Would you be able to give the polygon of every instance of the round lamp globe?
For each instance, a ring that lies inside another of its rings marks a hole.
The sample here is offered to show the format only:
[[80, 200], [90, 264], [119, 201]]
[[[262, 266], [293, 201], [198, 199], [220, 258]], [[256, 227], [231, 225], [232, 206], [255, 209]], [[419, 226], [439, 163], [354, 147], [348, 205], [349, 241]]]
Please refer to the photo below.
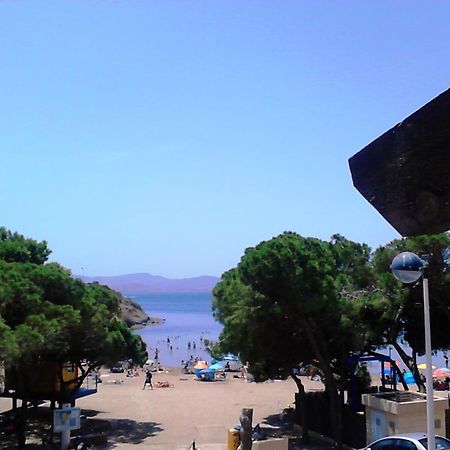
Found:
[[422, 275], [422, 269], [426, 266], [426, 262], [414, 253], [410, 252], [402, 252], [394, 258], [390, 267], [395, 277], [403, 283], [412, 283], [418, 280]]

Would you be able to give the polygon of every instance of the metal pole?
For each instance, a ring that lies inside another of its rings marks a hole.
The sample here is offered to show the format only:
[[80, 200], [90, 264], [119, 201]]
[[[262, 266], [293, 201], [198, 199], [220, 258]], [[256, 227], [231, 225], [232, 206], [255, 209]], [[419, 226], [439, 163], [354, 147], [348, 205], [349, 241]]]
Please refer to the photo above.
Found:
[[428, 450], [435, 450], [435, 434], [434, 411], [433, 384], [432, 362], [431, 343], [430, 317], [429, 300], [428, 280], [425, 272], [424, 271], [423, 278], [424, 315], [425, 337], [426, 370], [426, 390], [427, 394], [426, 398], [427, 416], [427, 436], [428, 444], [427, 446]]
[[[70, 446], [70, 438], [71, 432], [69, 427], [67, 425], [61, 433], [61, 450], [68, 450]], [[72, 404], [64, 404], [63, 403], [62, 408], [70, 408]]]
[[61, 450], [68, 450], [70, 446], [70, 433], [71, 435], [70, 429], [66, 429], [61, 432]]

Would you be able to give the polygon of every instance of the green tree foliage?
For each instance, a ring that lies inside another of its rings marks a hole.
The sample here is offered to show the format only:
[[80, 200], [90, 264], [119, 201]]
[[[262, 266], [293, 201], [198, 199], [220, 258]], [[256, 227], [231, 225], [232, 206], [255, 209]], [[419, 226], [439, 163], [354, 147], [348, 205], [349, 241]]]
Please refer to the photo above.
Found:
[[[85, 369], [90, 370], [103, 364], [110, 364], [123, 357], [133, 358], [138, 363], [144, 363], [146, 356], [145, 345], [119, 318], [119, 295], [105, 286], [96, 284], [86, 285], [81, 281], [71, 277], [69, 272], [56, 264], [48, 264], [41, 266], [28, 263], [12, 263], [0, 261], [0, 316], [4, 329], [2, 334], [5, 338], [0, 340], [0, 358], [4, 360], [9, 367], [14, 367], [21, 371], [39, 361], [72, 362], [78, 364], [83, 375]], [[13, 346], [19, 353], [11, 354]], [[15, 344], [11, 347], [11, 338]]]
[[104, 364], [112, 364], [121, 358], [132, 358], [136, 364], [143, 364], [147, 357], [145, 345], [139, 336], [134, 335], [128, 327], [119, 319], [120, 309], [120, 295], [107, 287], [96, 284], [85, 284], [80, 280], [72, 278], [70, 272], [56, 263], [44, 263], [50, 253], [45, 242], [39, 243], [0, 227], [0, 360], [14, 380], [16, 392], [19, 398], [29, 399], [37, 376], [29, 377], [30, 373], [36, 374], [51, 364], [61, 367], [63, 363], [72, 363], [78, 367], [78, 376], [71, 388], [64, 382], [60, 369], [61, 401], [70, 401], [73, 390], [78, 388], [90, 371]]
[[[430, 307], [430, 318], [433, 350], [446, 350], [450, 348], [450, 336], [447, 331], [450, 323], [450, 273], [445, 257], [450, 245], [450, 237], [448, 233], [433, 235], [427, 235], [395, 240], [376, 250], [373, 257], [373, 268], [376, 275], [378, 289], [383, 294], [369, 299], [369, 307], [372, 313], [372, 320], [368, 323], [373, 335], [379, 335], [382, 339], [381, 344], [394, 346], [409, 369], [415, 374], [416, 382], [420, 390], [424, 391], [425, 387], [419, 376], [415, 356], [424, 354], [425, 348], [424, 338], [423, 299], [422, 282], [420, 278], [416, 283], [405, 285], [395, 279], [389, 268], [394, 257], [399, 253], [405, 251], [410, 251], [419, 255], [428, 260], [429, 266], [427, 270], [429, 281]], [[412, 353], [408, 355], [400, 343], [406, 343], [411, 347]]]
[[[344, 293], [352, 292], [367, 285], [372, 279], [368, 267], [370, 251], [367, 246], [353, 243], [338, 235], [329, 242], [303, 237], [291, 232], [286, 233], [246, 250], [237, 267], [225, 273], [214, 290], [213, 310], [216, 317], [224, 326], [219, 345], [221, 350], [239, 353], [242, 360], [249, 361], [253, 372], [258, 380], [292, 374], [292, 368], [301, 363], [314, 363], [321, 371], [330, 399], [335, 436], [339, 441], [341, 429], [338, 392], [339, 386], [347, 376], [344, 360], [351, 350], [363, 343], [353, 322], [358, 310]], [[301, 384], [296, 381], [301, 393]]]
[[26, 238], [22, 235], [15, 232], [14, 233], [4, 227], [0, 227], [0, 260], [8, 262], [17, 262], [39, 264], [44, 264], [51, 252], [48, 248], [46, 241], [38, 242], [34, 240]]
[[[428, 255], [431, 311], [432, 345], [434, 350], [446, 350], [450, 348], [450, 336], [447, 332], [450, 319], [449, 299], [450, 273], [448, 266], [450, 239], [449, 233], [396, 240], [372, 253], [367, 245], [350, 241], [339, 235], [333, 235], [330, 242], [302, 237], [294, 233], [285, 233], [245, 251], [237, 267], [225, 273], [214, 290], [213, 310], [216, 318], [225, 325], [215, 352], [231, 351], [239, 354], [242, 360], [248, 361], [257, 380], [262, 380], [273, 377], [286, 377], [298, 363], [311, 363], [318, 367], [324, 380], [335, 419], [335, 436], [339, 437], [339, 409], [338, 392], [346, 387], [349, 375], [344, 360], [350, 354], [390, 345], [395, 347], [405, 363], [415, 375], [420, 390], [425, 389], [417, 371], [416, 356], [424, 351], [422, 282], [406, 286], [397, 281], [390, 271], [391, 260], [401, 251], [411, 251], [420, 255]], [[413, 353], [408, 355], [401, 344], [410, 344]], [[302, 385], [296, 380], [300, 393]]]

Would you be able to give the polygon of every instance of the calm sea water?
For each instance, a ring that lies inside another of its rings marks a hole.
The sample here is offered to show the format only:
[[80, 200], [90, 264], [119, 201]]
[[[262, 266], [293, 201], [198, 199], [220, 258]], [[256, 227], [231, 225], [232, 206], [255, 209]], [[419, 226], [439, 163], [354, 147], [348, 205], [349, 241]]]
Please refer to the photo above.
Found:
[[[212, 303], [212, 297], [211, 293], [135, 294], [125, 294], [141, 305], [145, 312], [150, 316], [165, 319], [164, 323], [135, 331], [146, 342], [150, 360], [154, 358], [157, 348], [159, 353], [159, 360], [163, 366], [179, 366], [182, 360], [189, 359], [190, 355], [211, 361], [211, 357], [205, 350], [204, 339], [216, 341], [222, 329], [222, 325], [214, 320], [211, 307]], [[187, 343], [191, 344], [189, 349]]]
[[[139, 303], [148, 315], [165, 319], [165, 323], [135, 331], [147, 344], [149, 358], [154, 359], [156, 348], [159, 352], [159, 359], [164, 366], [177, 366], [192, 355], [210, 361], [211, 357], [205, 350], [203, 343], [204, 339], [216, 341], [222, 329], [222, 325], [214, 320], [211, 309], [212, 301], [212, 295], [208, 293], [183, 293], [165, 294], [128, 294], [126, 295]], [[443, 352], [438, 352], [433, 355], [433, 364], [437, 367], [445, 367], [445, 362]], [[398, 361], [400, 368], [404, 368], [397, 353], [394, 349], [385, 348], [378, 351], [386, 355], [390, 354], [393, 359]], [[371, 362], [368, 369], [374, 374], [379, 373], [381, 366], [379, 362]], [[423, 356], [417, 359], [419, 363], [426, 362]], [[405, 345], [405, 349], [409, 355], [411, 350]], [[192, 344], [188, 349], [188, 342]]]

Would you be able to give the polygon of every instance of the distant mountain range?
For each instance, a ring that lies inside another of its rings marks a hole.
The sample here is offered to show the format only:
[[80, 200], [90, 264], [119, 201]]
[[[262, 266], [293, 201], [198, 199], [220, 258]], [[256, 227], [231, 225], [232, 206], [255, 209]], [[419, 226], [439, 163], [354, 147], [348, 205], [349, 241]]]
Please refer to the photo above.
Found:
[[167, 293], [190, 292], [211, 292], [213, 288], [220, 279], [214, 276], [201, 276], [192, 278], [178, 279], [171, 279], [160, 276], [157, 276], [145, 273], [130, 274], [115, 276], [95, 276], [91, 277], [78, 275], [74, 276], [80, 279], [87, 283], [94, 282], [98, 282], [122, 293]]

